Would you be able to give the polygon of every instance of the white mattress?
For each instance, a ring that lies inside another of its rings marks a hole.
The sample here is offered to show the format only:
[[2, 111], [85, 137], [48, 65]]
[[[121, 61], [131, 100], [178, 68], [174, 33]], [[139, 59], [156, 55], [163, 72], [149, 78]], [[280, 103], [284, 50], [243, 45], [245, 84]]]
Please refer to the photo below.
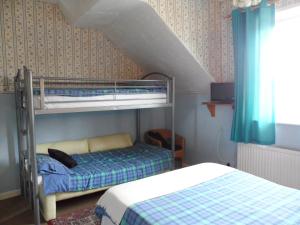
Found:
[[[138, 105], [141, 104], [153, 104], [158, 103], [160, 104], [167, 103], [167, 95], [164, 93], [153, 93], [155, 94], [149, 93], [151, 94], [135, 94], [127, 95], [129, 94], [111, 95], [98, 96], [82, 97], [56, 96], [45, 96], [44, 100], [45, 104], [44, 109], [64, 108], [70, 108], [89, 107], [112, 106]], [[40, 109], [40, 96], [34, 96], [34, 106], [36, 109]]]
[[120, 224], [122, 218], [127, 208], [133, 204], [157, 197], [176, 192], [215, 178], [221, 176], [234, 170], [233, 168], [213, 163], [205, 163], [177, 170], [154, 176], [131, 182], [112, 187], [107, 191], [104, 194], [96, 204], [106, 209], [106, 211], [113, 221], [113, 222], [106, 217], [102, 218], [101, 225], [107, 225]]

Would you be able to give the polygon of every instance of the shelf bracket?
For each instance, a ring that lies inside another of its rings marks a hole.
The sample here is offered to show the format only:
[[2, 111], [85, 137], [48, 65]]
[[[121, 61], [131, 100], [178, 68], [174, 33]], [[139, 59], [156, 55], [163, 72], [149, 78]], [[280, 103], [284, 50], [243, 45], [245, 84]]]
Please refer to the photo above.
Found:
[[233, 103], [223, 102], [216, 102], [210, 101], [212, 102], [203, 102], [202, 104], [207, 106], [208, 109], [210, 113], [211, 117], [215, 117], [216, 115], [216, 106], [219, 105], [231, 105], [233, 110], [234, 106], [234, 103], [232, 102]]
[[215, 117], [216, 115], [216, 104], [212, 103], [207, 103], [206, 105], [211, 115], [211, 117]]

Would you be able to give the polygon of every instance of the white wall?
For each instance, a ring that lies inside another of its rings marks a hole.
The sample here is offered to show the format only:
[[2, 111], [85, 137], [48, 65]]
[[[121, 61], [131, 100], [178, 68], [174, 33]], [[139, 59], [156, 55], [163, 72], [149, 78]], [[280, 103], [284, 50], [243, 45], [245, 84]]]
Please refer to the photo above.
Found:
[[292, 150], [296, 150], [300, 151], [300, 125], [293, 125], [281, 124], [277, 124], [276, 129], [276, 145], [283, 148], [287, 148]]
[[[218, 105], [216, 108], [216, 118], [212, 118], [206, 106], [202, 105], [202, 102], [206, 101], [210, 98], [195, 94], [189, 95], [176, 95], [176, 131], [186, 137], [187, 143], [186, 161], [190, 164], [205, 162], [210, 162], [229, 163], [234, 166], [236, 165], [236, 153], [237, 149], [236, 144], [230, 141], [232, 119], [233, 117], [233, 110], [230, 106]], [[300, 125], [289, 125], [277, 124], [276, 129], [276, 146], [293, 150], [300, 151]]]
[[0, 187], [0, 193], [2, 192], [9, 191], [17, 189], [19, 184], [18, 165], [17, 137], [16, 134], [16, 120], [15, 107], [13, 95], [1, 94], [0, 97], [0, 180], [6, 182], [1, 182]]
[[206, 106], [201, 103], [209, 100], [208, 97], [197, 95], [199, 94], [188, 94], [186, 95], [176, 95], [176, 128], [177, 132], [185, 137], [187, 142], [186, 159], [187, 163], [192, 164], [204, 162], [216, 162], [225, 164], [229, 163], [234, 166], [236, 163], [236, 144], [230, 141], [231, 124], [232, 122], [233, 110], [231, 106], [227, 106], [221, 105], [216, 107], [216, 117], [211, 117], [211, 116]]

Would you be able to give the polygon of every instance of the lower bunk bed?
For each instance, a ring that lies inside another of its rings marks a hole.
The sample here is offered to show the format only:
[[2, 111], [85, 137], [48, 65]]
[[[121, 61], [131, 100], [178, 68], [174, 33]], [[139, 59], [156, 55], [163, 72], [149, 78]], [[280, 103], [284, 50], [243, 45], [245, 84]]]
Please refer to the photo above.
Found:
[[[67, 142], [61, 142], [38, 145], [37, 148], [38, 155], [37, 156], [39, 179], [39, 196], [41, 204], [41, 210], [46, 222], [56, 218], [56, 202], [62, 200], [71, 198], [103, 190], [115, 185], [132, 181], [154, 175], [160, 174], [173, 168], [173, 160], [171, 151], [164, 149], [140, 143], [133, 145], [129, 134], [125, 134], [114, 135]], [[71, 155], [78, 165], [70, 169], [49, 156], [47, 152], [49, 148], [61, 150]]]
[[101, 219], [101, 225], [199, 225], [288, 225], [300, 225], [300, 190], [290, 188], [282, 186], [244, 172], [222, 165], [211, 163], [206, 163], [192, 166], [120, 185], [111, 188], [102, 195], [97, 204], [96, 211], [97, 216]]

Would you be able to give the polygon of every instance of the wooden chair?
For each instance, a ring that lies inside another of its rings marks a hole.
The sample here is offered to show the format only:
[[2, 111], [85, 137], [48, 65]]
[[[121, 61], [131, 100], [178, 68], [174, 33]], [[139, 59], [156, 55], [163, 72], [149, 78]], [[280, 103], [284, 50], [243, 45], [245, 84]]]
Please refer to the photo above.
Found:
[[[145, 143], [156, 146], [161, 147], [163, 147], [163, 145], [162, 141], [150, 136], [149, 133], [150, 132], [158, 133], [166, 140], [171, 139], [172, 135], [172, 133], [170, 130], [162, 129], [153, 129], [148, 131], [147, 131], [144, 136]], [[175, 137], [175, 146], [176, 144], [175, 159], [179, 161], [180, 161], [181, 167], [182, 167], [184, 161], [185, 143], [185, 139], [181, 136], [176, 134]], [[167, 148], [170, 149], [170, 148], [171, 147]]]

